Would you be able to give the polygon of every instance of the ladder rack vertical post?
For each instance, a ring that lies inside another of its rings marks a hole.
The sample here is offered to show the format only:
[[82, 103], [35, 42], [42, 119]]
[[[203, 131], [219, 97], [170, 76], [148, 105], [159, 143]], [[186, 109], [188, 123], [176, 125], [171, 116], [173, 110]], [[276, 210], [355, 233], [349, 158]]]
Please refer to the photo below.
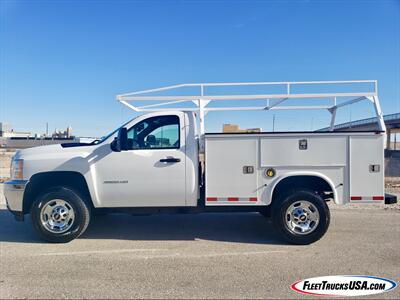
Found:
[[200, 132], [199, 139], [199, 143], [200, 153], [204, 153], [205, 148], [204, 145], [204, 135], [205, 131], [204, 118], [205, 117], [204, 108], [205, 105], [204, 100], [200, 99], [198, 101], [199, 114]]
[[379, 96], [374, 96], [373, 98], [372, 96], [372, 101], [373, 101], [376, 114], [378, 121], [379, 130], [387, 132], [386, 131], [386, 126], [384, 122], [383, 115], [380, 105], [380, 103], [378, 97]]
[[336, 113], [337, 109], [335, 108], [331, 110], [330, 111], [331, 115], [330, 130], [330, 131], [334, 131], [334, 127], [335, 123]]

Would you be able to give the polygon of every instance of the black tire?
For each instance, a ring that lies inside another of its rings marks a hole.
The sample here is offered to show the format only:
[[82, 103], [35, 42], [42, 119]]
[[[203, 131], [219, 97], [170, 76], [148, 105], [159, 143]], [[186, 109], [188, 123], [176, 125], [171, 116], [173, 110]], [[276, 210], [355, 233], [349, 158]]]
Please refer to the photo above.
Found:
[[[296, 190], [277, 197], [272, 204], [272, 213], [273, 223], [276, 229], [285, 240], [293, 244], [304, 245], [310, 244], [320, 239], [326, 232], [330, 223], [330, 211], [325, 201], [317, 194], [312, 191], [306, 190]], [[307, 234], [301, 234], [289, 229], [286, 221], [288, 217], [285, 213], [291, 205], [299, 201], [300, 200], [304, 200], [311, 203], [317, 210], [319, 214], [319, 221], [315, 228]]]
[[[33, 227], [38, 235], [44, 240], [55, 243], [66, 243], [80, 236], [88, 227], [90, 219], [90, 207], [79, 194], [70, 189], [63, 187], [56, 187], [48, 190], [38, 196], [36, 200], [32, 205], [30, 213]], [[66, 202], [68, 206], [73, 209], [74, 217], [70, 224], [68, 230], [61, 232], [52, 232], [42, 223], [41, 216], [41, 211], [48, 203], [50, 206], [55, 199], [60, 199]]]

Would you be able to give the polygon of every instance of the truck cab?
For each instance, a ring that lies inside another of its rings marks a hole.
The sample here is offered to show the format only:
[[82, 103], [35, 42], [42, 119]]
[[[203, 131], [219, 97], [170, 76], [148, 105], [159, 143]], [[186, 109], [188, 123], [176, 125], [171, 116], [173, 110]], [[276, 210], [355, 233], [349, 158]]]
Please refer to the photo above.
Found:
[[112, 135], [103, 143], [99, 143], [91, 155], [96, 158], [87, 162], [92, 177], [87, 179], [93, 181], [94, 207], [163, 207], [196, 206], [198, 193], [198, 146], [196, 142], [194, 114], [188, 113], [173, 111], [167, 113], [163, 112], [147, 114], [136, 118], [124, 126], [126, 130], [126, 141], [121, 140], [117, 143], [123, 143], [122, 147], [116, 147], [118, 135]]

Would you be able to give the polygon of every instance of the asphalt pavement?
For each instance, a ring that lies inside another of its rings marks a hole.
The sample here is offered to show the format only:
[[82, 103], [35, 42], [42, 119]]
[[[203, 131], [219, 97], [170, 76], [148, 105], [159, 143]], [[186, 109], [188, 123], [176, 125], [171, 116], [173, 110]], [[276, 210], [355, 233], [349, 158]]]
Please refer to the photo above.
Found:
[[[256, 213], [146, 216], [114, 215], [97, 216], [91, 223], [87, 231], [82, 237], [67, 244], [50, 244], [38, 240], [31, 228], [29, 218], [23, 223], [16, 222], [2, 204], [0, 211], [0, 236], [1, 250], [0, 298], [300, 298], [311, 297], [298, 294], [290, 290], [290, 285], [297, 280], [316, 276], [345, 274], [381, 276], [399, 282], [400, 266], [400, 210], [375, 207], [364, 209], [333, 209], [330, 229], [320, 241], [308, 246], [293, 246], [282, 241], [265, 218]], [[370, 298], [400, 298], [400, 288]]]

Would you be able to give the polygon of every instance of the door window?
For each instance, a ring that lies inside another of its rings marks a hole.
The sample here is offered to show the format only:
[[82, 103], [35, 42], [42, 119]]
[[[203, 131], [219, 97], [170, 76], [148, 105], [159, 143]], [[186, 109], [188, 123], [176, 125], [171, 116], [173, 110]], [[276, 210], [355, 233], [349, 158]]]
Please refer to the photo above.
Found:
[[148, 118], [136, 124], [128, 130], [128, 144], [130, 150], [143, 149], [176, 149], [180, 148], [180, 134], [179, 117], [171, 115], [172, 116], [161, 116]]

